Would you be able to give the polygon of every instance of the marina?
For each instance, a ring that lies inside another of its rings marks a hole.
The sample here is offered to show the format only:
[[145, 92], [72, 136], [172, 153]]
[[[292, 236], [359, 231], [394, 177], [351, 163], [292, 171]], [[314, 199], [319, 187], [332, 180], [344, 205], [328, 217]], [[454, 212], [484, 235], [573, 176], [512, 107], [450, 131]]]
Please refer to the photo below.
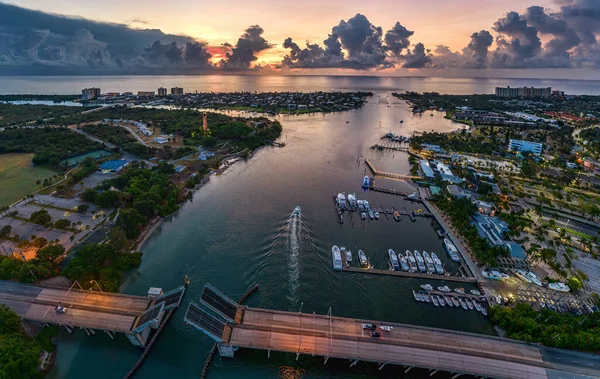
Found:
[[474, 277], [470, 277], [446, 275], [441, 276], [441, 275], [416, 272], [394, 271], [390, 270], [376, 269], [369, 269], [354, 267], [346, 266], [341, 270], [342, 272], [359, 273], [363, 273], [377, 275], [401, 277], [408, 277], [425, 279], [436, 280], [441, 280], [454, 282], [469, 283], [477, 283], [477, 279]]
[[[416, 221], [418, 217], [427, 218], [433, 217], [432, 213], [419, 209], [410, 211], [405, 208], [401, 209], [397, 209], [394, 207], [390, 208], [392, 209], [380, 207], [376, 208], [371, 206], [367, 200], [356, 199], [356, 194], [350, 194], [347, 196], [355, 201], [352, 203], [346, 201], [345, 193], [340, 193], [333, 196], [334, 209], [338, 218], [340, 224], [344, 224], [344, 212], [351, 214], [355, 212], [362, 216], [363, 212], [365, 217], [360, 217], [365, 220], [367, 215], [372, 220], [380, 220], [380, 215], [384, 215], [389, 220], [388, 216], [392, 216], [397, 221], [401, 221], [400, 216], [407, 216], [412, 222]], [[350, 205], [354, 203], [355, 205]]]

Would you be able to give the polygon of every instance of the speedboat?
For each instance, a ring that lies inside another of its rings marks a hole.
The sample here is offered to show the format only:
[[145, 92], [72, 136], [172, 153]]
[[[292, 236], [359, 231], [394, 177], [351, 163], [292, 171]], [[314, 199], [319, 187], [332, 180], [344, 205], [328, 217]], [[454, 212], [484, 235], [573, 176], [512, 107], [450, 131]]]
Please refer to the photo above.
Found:
[[439, 302], [437, 298], [437, 296], [433, 295], [431, 295], [431, 300], [436, 307], [439, 306]]
[[427, 291], [432, 291], [433, 289], [433, 287], [429, 284], [424, 284], [419, 287]]
[[438, 286], [437, 289], [442, 292], [451, 292], [451, 289], [447, 286]]
[[563, 283], [557, 282], [555, 283], [551, 283], [547, 286], [551, 289], [562, 292], [568, 292], [571, 290], [569, 286]]
[[371, 187], [370, 186], [370, 178], [366, 175], [363, 177], [362, 184], [363, 189]]
[[531, 271], [528, 271], [526, 275], [529, 280], [533, 283], [539, 286], [541, 286], [543, 285], [541, 280], [538, 278], [536, 274]]
[[438, 295], [437, 294], [437, 298], [439, 303], [442, 307], [445, 307], [446, 303], [443, 298], [442, 296]]
[[459, 300], [461, 307], [465, 310], [469, 309], [468, 308], [467, 304], [463, 298], [461, 298], [463, 297], [459, 298]]
[[482, 308], [480, 304], [478, 303], [480, 302], [474, 301], [473, 302], [474, 306], [477, 311], [481, 312]]
[[427, 271], [424, 260], [420, 253], [416, 250], [414, 250], [414, 255], [417, 262], [417, 265], [419, 269], [421, 272], [425, 272]]
[[470, 290], [470, 293], [476, 296], [481, 296], [481, 292], [477, 290], [472, 289], [474, 290]]
[[488, 314], [488, 313], [484, 305], [482, 305], [481, 308], [481, 312], [483, 316], [487, 316]]
[[361, 212], [361, 219], [364, 220], [368, 217], [367, 216], [365, 212]]
[[460, 302], [455, 298], [457, 297], [451, 296], [450, 295], [450, 299], [455, 307], [459, 307], [460, 306]]
[[394, 211], [393, 214], [394, 220], [398, 222], [401, 220], [401, 216], [399, 212], [398, 211]]
[[362, 210], [364, 209], [364, 200], [357, 200], [356, 202], [359, 209]]
[[340, 209], [345, 209], [347, 206], [345, 193], [338, 193], [337, 198], [337, 204]]
[[391, 249], [389, 249], [388, 252], [390, 265], [392, 270], [397, 271], [399, 271], [400, 268], [398, 259], [395, 252]]
[[362, 250], [359, 250], [358, 253], [360, 264], [363, 267], [368, 267], [368, 260], [365, 254]]
[[364, 207], [366, 210], [370, 210], [370, 205], [368, 201], [366, 200], [364, 200]]
[[296, 206], [294, 209], [293, 214], [294, 217], [299, 217], [301, 214], [301, 210], [300, 206]]
[[466, 299], [465, 301], [467, 306], [469, 309], [469, 310], [473, 310], [474, 308], [472, 301], [470, 299]]
[[352, 252], [350, 250], [346, 250], [345, 255], [346, 262], [349, 266], [351, 264], [352, 260]]
[[423, 257], [427, 268], [427, 272], [431, 274], [431, 273], [435, 272], [433, 261], [430, 256], [427, 252], [423, 251]]
[[444, 239], [443, 243], [448, 255], [453, 261], [457, 262], [461, 261], [458, 255], [458, 250], [454, 244], [448, 238], [444, 238]]
[[373, 210], [369, 210], [368, 215], [369, 213], [369, 218], [372, 219], [374, 219], [374, 214]]
[[375, 219], [379, 219], [380, 215], [379, 212], [374, 212], [374, 215]]
[[408, 262], [406, 257], [399, 253], [398, 255], [398, 259], [399, 259], [402, 271], [408, 271], [410, 270]]
[[488, 271], [484, 270], [481, 272], [483, 277], [488, 279], [499, 280], [505, 280], [510, 278], [508, 275], [501, 272], [493, 269]]
[[523, 281], [527, 283], [531, 283], [531, 281], [527, 276], [527, 271], [521, 269], [517, 269], [519, 270], [514, 271], [515, 276], [516, 276]]
[[408, 250], [407, 249], [405, 253], [406, 255], [406, 256], [409, 266], [411, 272], [415, 272], [418, 270], [417, 266], [416, 261], [413, 254]]
[[444, 296], [444, 299], [446, 303], [449, 307], [453, 307], [454, 306], [453, 303], [449, 297]]
[[465, 294], [465, 292], [464, 288], [455, 288], [454, 291], [460, 294]]
[[356, 195], [354, 194], [348, 194], [347, 199], [350, 207], [352, 208], [356, 208], [357, 204]]
[[339, 271], [343, 270], [342, 258], [341, 254], [340, 249], [336, 244], [332, 248], [332, 256], [333, 266], [334, 270]]
[[441, 262], [437, 255], [435, 253], [431, 253], [431, 257], [433, 261], [435, 270], [438, 274], [442, 275], [444, 274], [444, 270]]

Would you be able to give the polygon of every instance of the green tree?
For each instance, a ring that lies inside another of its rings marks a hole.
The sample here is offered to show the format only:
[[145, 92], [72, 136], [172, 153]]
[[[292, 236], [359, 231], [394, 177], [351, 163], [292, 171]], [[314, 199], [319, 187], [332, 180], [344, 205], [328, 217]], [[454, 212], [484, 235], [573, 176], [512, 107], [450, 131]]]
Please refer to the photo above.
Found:
[[572, 291], [576, 291], [582, 289], [583, 287], [583, 286], [581, 282], [578, 278], [574, 277], [572, 277], [568, 279], [567, 283], [569, 287], [570, 287]]
[[54, 225], [57, 228], [62, 229], [66, 229], [70, 227], [72, 222], [66, 219], [60, 219], [56, 221]]
[[48, 212], [44, 209], [42, 209], [42, 210], [34, 212], [30, 217], [30, 221], [37, 224], [45, 226], [50, 224], [52, 221], [51, 217]]
[[80, 196], [80, 197], [83, 201], [91, 203], [95, 203], [97, 195], [98, 195], [96, 191], [92, 189], [86, 189]]
[[116, 224], [124, 229], [127, 238], [131, 239], [136, 238], [139, 234], [140, 228], [143, 224], [145, 220], [143, 216], [135, 209], [125, 209], [121, 210]]
[[90, 206], [86, 204], [80, 204], [79, 206], [78, 204], [77, 211], [79, 213], [84, 214], [89, 210]]
[[55, 266], [59, 259], [63, 256], [65, 252], [65, 248], [61, 245], [54, 244], [37, 251], [35, 259], [39, 262], [48, 262]]
[[12, 226], [8, 225], [4, 225], [0, 230], [0, 239], [8, 237], [12, 232]]
[[107, 190], [98, 195], [96, 199], [96, 205], [97, 205], [102, 208], [111, 208], [116, 206], [118, 202], [119, 198], [119, 191]]

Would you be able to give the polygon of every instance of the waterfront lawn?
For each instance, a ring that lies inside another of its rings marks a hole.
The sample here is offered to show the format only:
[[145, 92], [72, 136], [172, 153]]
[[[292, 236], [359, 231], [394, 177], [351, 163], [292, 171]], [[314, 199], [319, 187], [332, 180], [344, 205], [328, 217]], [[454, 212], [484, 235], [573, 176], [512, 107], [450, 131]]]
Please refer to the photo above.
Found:
[[5, 154], [0, 156], [0, 184], [2, 188], [0, 192], [0, 207], [7, 206], [33, 192], [39, 187], [36, 183], [37, 180], [44, 181], [44, 179], [53, 177], [56, 173], [49, 169], [43, 167], [35, 166], [31, 163], [34, 154]]

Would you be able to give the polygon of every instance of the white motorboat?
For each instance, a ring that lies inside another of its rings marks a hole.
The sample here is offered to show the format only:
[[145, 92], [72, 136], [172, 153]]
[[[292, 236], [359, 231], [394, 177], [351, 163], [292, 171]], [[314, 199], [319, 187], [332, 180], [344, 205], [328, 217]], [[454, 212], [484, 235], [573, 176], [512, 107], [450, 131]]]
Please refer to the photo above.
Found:
[[455, 307], [459, 307], [460, 306], [460, 302], [455, 298], [457, 297], [451, 296], [450, 295], [450, 299]]
[[459, 300], [461, 307], [465, 310], [469, 309], [468, 308], [467, 304], [463, 298], [461, 298], [463, 297], [459, 298]]
[[379, 212], [374, 212], [374, 216], [376, 220], [377, 219], [378, 220], [380, 216]]
[[533, 283], [539, 286], [541, 286], [543, 285], [541, 280], [540, 280], [536, 274], [531, 271], [528, 271], [526, 275], [529, 280]]
[[353, 194], [348, 194], [347, 199], [350, 207], [352, 208], [356, 208], [357, 204], [357, 201], [356, 196], [353, 192]]
[[444, 274], [444, 270], [441, 261], [435, 253], [431, 253], [431, 257], [433, 261], [435, 270], [438, 274], [442, 275]]
[[364, 208], [364, 200], [357, 200], [357, 205], [360, 210], [363, 210]]
[[373, 210], [369, 210], [368, 213], [369, 217], [371, 220], [374, 219], [374, 214]]
[[407, 249], [405, 253], [409, 266], [409, 270], [410, 272], [414, 272], [418, 271], [416, 261], [413, 254], [408, 250]]
[[460, 259], [458, 255], [458, 250], [454, 244], [448, 238], [444, 238], [444, 239], [443, 243], [447, 253], [451, 259], [451, 260], [459, 263]]
[[527, 276], [527, 271], [521, 269], [517, 269], [519, 270], [514, 271], [515, 276], [516, 276], [523, 281], [527, 283], [531, 283], [531, 281]]
[[510, 278], [508, 275], [501, 272], [493, 269], [488, 271], [484, 270], [481, 272], [483, 277], [488, 279], [499, 280], [505, 280]]
[[347, 206], [346, 198], [345, 193], [341, 192], [343, 193], [338, 193], [337, 198], [337, 204], [340, 209], [345, 209]]
[[365, 175], [363, 178], [362, 183], [362, 187], [365, 188], [369, 188], [370, 186], [370, 179], [369, 177]]
[[300, 206], [296, 206], [294, 209], [293, 214], [294, 217], [299, 217], [301, 214], [301, 210]]
[[551, 289], [562, 292], [568, 292], [571, 290], [569, 286], [563, 283], [557, 282], [555, 283], [551, 283], [547, 286]]
[[408, 262], [406, 257], [399, 253], [398, 255], [398, 259], [399, 259], [402, 271], [408, 271], [410, 270]]
[[474, 308], [472, 301], [468, 299], [465, 300], [467, 307], [470, 309], [468, 310], [473, 310]]
[[360, 264], [363, 267], [368, 267], [368, 260], [365, 254], [362, 250], [359, 250], [358, 253]]
[[453, 307], [454, 305], [450, 298], [445, 296], [444, 295], [444, 299], [446, 303], [449, 307]]
[[417, 264], [418, 267], [421, 272], [425, 272], [427, 271], [424, 260], [420, 253], [416, 250], [414, 250], [414, 256], [416, 260]]
[[437, 294], [437, 298], [439, 303], [442, 307], [445, 307], [446, 303], [442, 296], [438, 295]]
[[438, 286], [437, 289], [442, 292], [451, 292], [451, 289], [447, 286]]
[[361, 212], [361, 219], [364, 220], [368, 217], [367, 216], [365, 212]]
[[488, 313], [484, 305], [482, 305], [481, 308], [481, 312], [483, 316], [487, 316], [488, 314]]
[[428, 291], [432, 291], [433, 289], [433, 287], [429, 284], [423, 284], [425, 285], [421, 285], [420, 288], [421, 288]]
[[391, 269], [395, 271], [399, 271], [400, 268], [398, 259], [396, 253], [391, 249], [389, 249], [388, 252], [389, 257], [389, 261]]
[[346, 262], [349, 266], [350, 265], [352, 261], [352, 252], [350, 250], [346, 250], [345, 252], [345, 256]]
[[478, 303], [480, 302], [474, 301], [473, 302], [474, 306], [477, 311], [481, 312], [482, 308], [480, 304]]
[[454, 291], [460, 294], [465, 294], [464, 288], [455, 288]]
[[436, 307], [439, 306], [439, 302], [437, 298], [437, 296], [433, 295], [431, 295], [431, 300]]
[[427, 252], [423, 251], [423, 257], [427, 268], [427, 272], [430, 273], [430, 274], [435, 272], [433, 261], [430, 256]]
[[370, 205], [368, 201], [366, 200], [364, 200], [364, 207], [366, 210], [370, 210]]
[[470, 290], [470, 293], [476, 296], [481, 296], [481, 295], [480, 291], [476, 290]]
[[334, 270], [338, 271], [342, 271], [343, 267], [342, 258], [341, 254], [340, 249], [336, 244], [332, 248], [332, 256], [333, 266]]
[[419, 295], [418, 295], [416, 291], [412, 290], [414, 291], [412, 291], [414, 299], [417, 301], [421, 301], [421, 299]]

